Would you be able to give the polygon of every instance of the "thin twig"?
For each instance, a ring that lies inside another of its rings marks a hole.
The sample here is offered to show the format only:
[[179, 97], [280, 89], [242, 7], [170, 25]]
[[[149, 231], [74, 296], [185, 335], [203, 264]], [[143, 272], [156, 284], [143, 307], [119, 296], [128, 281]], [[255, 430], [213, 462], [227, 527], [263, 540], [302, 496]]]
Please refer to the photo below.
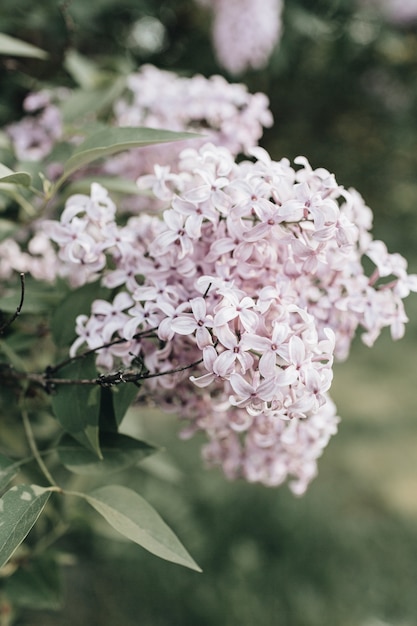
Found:
[[24, 273], [20, 273], [21, 293], [20, 301], [12, 317], [0, 327], [0, 334], [3, 334], [6, 329], [13, 323], [20, 314], [23, 306], [25, 294], [25, 277]]
[[[49, 375], [57, 372], [64, 367], [69, 364], [78, 360], [83, 359], [89, 355], [112, 346], [116, 345], [130, 341], [130, 340], [123, 338], [117, 338], [107, 343], [80, 353], [72, 357], [69, 357], [66, 359], [53, 366], [48, 366], [47, 370]], [[153, 327], [142, 332], [135, 334], [132, 339], [138, 339], [149, 336], [152, 337], [157, 327]]]
[[78, 379], [62, 378], [50, 377], [50, 369], [43, 374], [20, 372], [15, 370], [9, 366], [2, 366], [0, 363], [0, 375], [2, 369], [8, 378], [14, 380], [21, 380], [40, 385], [45, 391], [50, 392], [55, 386], [66, 385], [98, 385], [103, 387], [129, 383], [135, 384], [148, 379], [179, 373], [197, 366], [203, 362], [203, 358], [187, 365], [156, 373], [127, 371], [119, 371], [115, 373], [107, 374], [102, 374], [94, 378]]
[[61, 11], [67, 32], [67, 44], [66, 48], [68, 49], [74, 46], [74, 37], [76, 30], [76, 26], [74, 21], [69, 11], [73, 0], [65, 0], [60, 3], [59, 7]]
[[203, 295], [204, 300], [207, 296], [212, 286], [212, 285], [211, 281], [208, 285], [206, 290], [204, 294]]
[[52, 378], [44, 374], [25, 374], [24, 377], [26, 380], [38, 383], [45, 387], [50, 387], [62, 385], [90, 385], [111, 386], [126, 383], [134, 383], [153, 378], [182, 372], [197, 366], [203, 362], [203, 358], [190, 364], [161, 372], [153, 373], [141, 373], [129, 371], [120, 371], [110, 374], [102, 374], [93, 379], [74, 379]]

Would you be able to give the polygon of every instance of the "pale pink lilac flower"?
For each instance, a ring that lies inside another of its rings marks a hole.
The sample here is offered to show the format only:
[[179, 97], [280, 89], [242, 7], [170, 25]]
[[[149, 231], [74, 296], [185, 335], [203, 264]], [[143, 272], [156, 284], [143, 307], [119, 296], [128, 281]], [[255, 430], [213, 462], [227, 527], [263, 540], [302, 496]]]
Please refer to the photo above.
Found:
[[[263, 93], [250, 94], [244, 84], [230, 83], [219, 74], [206, 78], [201, 75], [190, 77], [181, 77], [174, 73], [158, 69], [151, 65], [143, 65], [139, 71], [128, 76], [128, 94], [115, 102], [115, 121], [117, 126], [142, 126], [175, 130], [193, 130], [205, 135], [204, 144], [207, 140], [227, 148], [234, 156], [257, 145], [264, 128], [272, 125], [272, 115], [268, 108], [269, 103], [267, 97]], [[159, 161], [153, 158], [153, 163], [168, 163], [168, 158]], [[166, 153], [168, 147], [164, 146], [158, 150]], [[172, 146], [177, 156], [179, 151]], [[148, 158], [145, 150], [144, 159]]]
[[212, 365], [212, 370], [215, 374], [224, 378], [228, 378], [232, 372], [234, 372], [236, 368], [235, 362], [238, 361], [243, 375], [253, 366], [254, 359], [250, 352], [250, 345], [246, 340], [248, 333], [237, 334], [231, 331], [229, 326], [226, 324], [216, 328], [216, 334], [217, 338], [224, 349], [216, 358]]
[[[184, 437], [203, 430], [209, 439], [203, 455], [211, 465], [221, 465], [226, 475], [277, 486], [288, 479], [293, 492], [301, 494], [317, 472], [317, 460], [337, 427], [336, 410], [329, 397], [334, 359], [346, 358], [356, 329], [363, 328], [362, 340], [370, 346], [384, 327], [389, 326], [394, 338], [401, 337], [406, 319], [402, 298], [417, 289], [417, 278], [407, 274], [407, 266], [401, 255], [390, 255], [382, 243], [373, 241], [370, 232], [372, 217], [359, 195], [342, 188], [325, 168], [313, 169], [304, 157], [293, 168], [287, 159], [275, 163], [263, 150], [257, 149], [257, 160], [235, 162], [229, 152], [212, 145], [184, 151], [168, 186], [157, 186], [147, 174], [140, 182], [153, 188], [171, 203], [163, 215], [131, 217], [123, 228], [116, 224], [114, 208], [102, 189], [93, 188], [90, 197], [69, 199], [61, 221], [47, 227], [61, 255], [77, 241], [89, 236], [98, 244], [107, 263], [98, 272], [104, 285], [120, 287], [118, 298], [112, 304], [94, 303], [92, 317], [78, 319], [77, 336], [71, 354], [85, 346], [104, 346], [113, 338], [115, 343], [99, 350], [98, 365], [103, 369], [120, 366], [134, 368], [133, 354], [143, 362], [153, 377], [142, 382], [141, 394], [164, 408], [176, 408], [187, 423]], [[364, 274], [362, 258], [365, 254], [376, 265], [371, 277]], [[78, 273], [77, 254], [67, 252], [67, 267]], [[221, 184], [207, 185], [205, 181], [217, 181]], [[122, 237], [125, 228], [131, 235]]]
[[[240, 153], [246, 153], [256, 145], [261, 137], [264, 129], [272, 125], [272, 118], [267, 97], [263, 93], [250, 94], [244, 84], [229, 83], [220, 74], [206, 78], [201, 75], [190, 77], [181, 77], [171, 72], [160, 70], [151, 65], [143, 65], [139, 71], [129, 76], [127, 82], [127, 93], [114, 104], [114, 124], [118, 126], [140, 126], [201, 133], [201, 138], [161, 145], [151, 146], [132, 151], [107, 159], [104, 168], [107, 173], [126, 177], [134, 180], [147, 173], [151, 178], [141, 180], [141, 186], [146, 183], [160, 200], [167, 201], [174, 186], [178, 189], [178, 183], [173, 176], [172, 168], [176, 168], [178, 156], [186, 145], [201, 146], [210, 141], [223, 147], [234, 156]], [[137, 198], [132, 200], [129, 206], [143, 206], [143, 200]], [[206, 169], [204, 176], [210, 175]]]
[[[146, 174], [153, 177], [145, 182], [163, 202], [152, 201], [154, 209], [164, 206], [174, 188], [178, 191], [178, 180], [173, 177], [179, 153], [188, 145], [201, 146], [209, 140], [218, 145], [223, 145], [228, 152], [235, 156], [241, 153], [247, 154], [259, 142], [264, 130], [272, 125], [273, 121], [267, 96], [262, 93], [251, 94], [243, 83], [230, 83], [219, 74], [207, 78], [201, 75], [182, 77], [173, 72], [161, 70], [151, 65], [144, 65], [127, 77], [125, 93], [114, 102], [114, 110], [107, 122], [114, 126], [137, 126], [176, 131], [191, 131], [202, 135], [193, 139], [150, 146], [124, 152], [107, 158], [101, 166], [94, 164], [93, 171], [96, 175], [100, 170], [107, 175], [118, 176], [135, 181], [138, 177]], [[53, 89], [29, 94], [23, 108], [29, 113], [19, 121], [7, 127], [6, 131], [11, 139], [17, 159], [39, 160], [49, 156], [58, 142], [64, 140], [76, 144], [80, 139], [72, 128], [64, 128], [60, 104], [67, 99], [69, 90]], [[150, 209], [150, 200], [137, 195], [125, 197], [122, 207], [137, 212], [143, 208]], [[46, 166], [52, 180], [62, 175], [62, 165], [54, 162]]]
[[[44, 220], [33, 225], [34, 235], [22, 249], [10, 239], [0, 243], [0, 274], [7, 280], [14, 271], [30, 271], [39, 279], [52, 281], [59, 275], [75, 287], [96, 280], [117, 291], [111, 301], [95, 300], [90, 314], [76, 318], [76, 337], [69, 354], [74, 357], [83, 348], [97, 351], [97, 367], [104, 371], [118, 368], [135, 370], [141, 362], [152, 377], [142, 381], [141, 396], [168, 410], [175, 408], [187, 424], [184, 437], [203, 431], [209, 439], [203, 453], [208, 463], [221, 466], [226, 476], [274, 486], [288, 480], [293, 493], [302, 494], [317, 471], [317, 461], [338, 425], [336, 410], [328, 394], [333, 377], [333, 360], [346, 358], [357, 328], [362, 329], [362, 341], [371, 346], [385, 326], [395, 339], [402, 337], [407, 320], [402, 299], [417, 288], [417, 277], [408, 274], [406, 261], [399, 255], [389, 253], [383, 243], [371, 239], [372, 214], [355, 190], [345, 190], [325, 168], [313, 169], [305, 157], [298, 157], [293, 167], [287, 158], [275, 162], [257, 143], [263, 128], [271, 122], [265, 98], [258, 94], [252, 97], [242, 85], [229, 85], [222, 77], [182, 79], [148, 66], [129, 79], [132, 101], [121, 99], [116, 105], [116, 123], [185, 129], [208, 129], [212, 143], [170, 153], [165, 146], [106, 162], [109, 171], [126, 174], [121, 164], [133, 175], [143, 174], [137, 184], [168, 207], [162, 216], [141, 214], [118, 223], [116, 206], [105, 188], [94, 182], [89, 193], [69, 196], [59, 220]], [[49, 107], [49, 95], [31, 95], [26, 106], [30, 113]], [[376, 266], [370, 276], [364, 273], [362, 260], [365, 255]], [[252, 154], [254, 160], [234, 160], [238, 151]], [[41, 122], [54, 135], [53, 115]], [[235, 0], [228, 5], [230, 11], [239, 3]]]
[[13, 239], [7, 238], [0, 242], [0, 278], [7, 279], [11, 277], [14, 272], [22, 272], [32, 276], [37, 280], [48, 282], [54, 282], [57, 276], [60, 263], [55, 249], [49, 237], [39, 228], [28, 242], [26, 251]]
[[106, 265], [106, 250], [117, 246], [122, 238], [115, 235], [116, 228], [114, 221], [116, 209], [106, 190], [97, 183], [92, 183], [90, 196], [79, 194], [70, 197], [67, 201], [59, 222], [52, 220], [44, 220], [41, 224], [42, 231], [48, 235], [50, 239], [59, 245], [58, 259], [62, 262], [56, 272], [61, 275], [68, 276], [72, 285], [78, 286], [86, 282], [90, 282], [97, 278]]
[[189, 301], [191, 313], [183, 312], [179, 313], [176, 317], [172, 319], [171, 328], [175, 333], [188, 336], [195, 334], [196, 341], [199, 349], [204, 350], [205, 347], [212, 344], [212, 339], [209, 330], [213, 325], [213, 319], [212, 315], [208, 314], [205, 300], [201, 297], [196, 297]]
[[3, 280], [7, 280], [12, 277], [14, 272], [24, 272], [26, 269], [26, 264], [25, 255], [22, 251], [18, 243], [13, 238], [7, 238], [0, 242], [0, 278]]

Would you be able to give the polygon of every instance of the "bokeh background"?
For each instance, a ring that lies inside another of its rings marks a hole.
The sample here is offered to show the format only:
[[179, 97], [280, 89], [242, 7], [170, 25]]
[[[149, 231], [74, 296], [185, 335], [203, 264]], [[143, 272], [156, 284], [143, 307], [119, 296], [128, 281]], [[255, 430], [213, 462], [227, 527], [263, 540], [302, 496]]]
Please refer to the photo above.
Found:
[[[81, 514], [72, 533], [61, 541], [60, 548], [76, 546], [78, 559], [64, 567], [64, 608], [61, 613], [28, 611], [20, 616], [19, 626], [269, 626], [415, 626], [417, 622], [417, 296], [405, 302], [410, 321], [405, 339], [395, 344], [385, 332], [371, 351], [356, 340], [348, 362], [336, 366], [332, 394], [342, 418], [339, 431], [319, 462], [319, 476], [300, 500], [291, 495], [287, 488], [274, 489], [226, 481], [219, 472], [204, 470], [199, 455], [201, 441], [179, 442], [177, 421], [155, 412], [128, 414], [125, 429], [166, 449], [124, 478], [154, 504], [204, 570], [199, 575], [152, 557], [136, 546], [120, 541], [103, 526], [98, 535], [92, 535]], [[0, 30], [49, 51], [49, 61], [6, 59], [0, 61], [0, 127], [20, 117], [24, 95], [44, 83], [72, 85], [62, 61], [71, 47], [107, 66], [129, 72], [145, 62], [190, 75], [222, 73], [230, 80], [245, 82], [251, 91], [263, 91], [269, 96], [275, 122], [261, 141], [274, 158], [306, 155], [314, 167], [327, 167], [345, 187], [356, 187], [374, 211], [374, 235], [408, 258], [411, 271], [417, 272], [417, 21], [387, 19], [386, 2], [350, 0], [285, 0], [282, 38], [265, 69], [232, 77], [217, 64], [211, 43], [209, 15], [192, 0], [42, 0], [1, 0]]]

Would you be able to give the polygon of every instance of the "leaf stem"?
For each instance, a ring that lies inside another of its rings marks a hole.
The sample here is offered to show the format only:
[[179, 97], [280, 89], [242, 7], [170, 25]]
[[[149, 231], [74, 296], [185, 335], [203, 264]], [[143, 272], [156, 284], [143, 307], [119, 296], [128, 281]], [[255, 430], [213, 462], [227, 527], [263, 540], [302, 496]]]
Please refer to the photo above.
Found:
[[32, 205], [18, 192], [14, 190], [7, 191], [8, 193], [16, 203], [18, 203], [29, 218], [33, 218], [36, 216], [36, 212]]

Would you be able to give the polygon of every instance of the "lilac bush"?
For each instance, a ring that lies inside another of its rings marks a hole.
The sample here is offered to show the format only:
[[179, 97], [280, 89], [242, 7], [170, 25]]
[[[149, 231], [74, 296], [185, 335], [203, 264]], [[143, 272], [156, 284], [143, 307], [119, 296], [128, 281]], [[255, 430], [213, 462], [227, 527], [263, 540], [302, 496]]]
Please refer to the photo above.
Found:
[[[408, 274], [406, 260], [372, 237], [372, 212], [356, 189], [345, 189], [325, 167], [314, 168], [305, 157], [275, 159], [259, 145], [263, 130], [273, 124], [267, 96], [219, 76], [186, 78], [147, 64], [122, 79], [119, 91], [88, 92], [85, 108], [68, 116], [68, 102], [80, 104], [78, 91], [50, 87], [29, 94], [24, 102], [25, 116], [4, 129], [8, 163], [0, 164], [0, 197], [13, 220], [1, 220], [0, 267], [2, 298], [0, 380], [18, 410], [27, 446], [0, 456], [0, 485], [5, 492], [0, 502], [5, 517], [0, 529], [0, 566], [18, 567], [20, 546], [53, 495], [76, 497], [86, 502], [120, 533], [160, 557], [199, 571], [198, 566], [156, 512], [135, 490], [106, 482], [109, 474], [131, 468], [156, 451], [154, 446], [123, 434], [120, 428], [128, 407], [151, 405], [179, 417], [183, 440], [201, 432], [205, 437], [202, 453], [206, 465], [221, 468], [226, 477], [274, 487], [286, 483], [295, 495], [303, 495], [317, 472], [317, 463], [341, 419], [330, 396], [334, 363], [347, 359], [356, 333], [370, 347], [386, 327], [394, 340], [403, 337], [408, 319], [402, 301], [417, 288], [417, 276]], [[213, 4], [215, 45], [222, 64], [234, 74], [264, 65], [280, 35], [280, 2], [268, 2], [261, 14], [252, 2], [218, 2]], [[60, 470], [105, 481], [76, 492]], [[233, 21], [241, 24], [246, 50], [237, 38], [225, 48], [225, 32]], [[41, 453], [32, 414], [41, 422], [47, 413], [55, 425], [40, 430]], [[260, 21], [259, 30], [251, 28], [254, 18]], [[36, 474], [25, 467], [36, 461]], [[59, 503], [50, 519], [61, 514]]]

